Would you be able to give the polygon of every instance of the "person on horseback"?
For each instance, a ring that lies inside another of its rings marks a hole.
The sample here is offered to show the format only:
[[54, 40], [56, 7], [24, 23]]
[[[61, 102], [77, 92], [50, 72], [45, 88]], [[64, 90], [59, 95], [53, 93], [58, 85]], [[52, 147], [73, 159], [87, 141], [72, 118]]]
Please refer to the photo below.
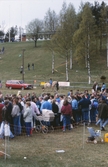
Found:
[[51, 87], [52, 87], [52, 83], [53, 83], [52, 79], [50, 78], [49, 82]]

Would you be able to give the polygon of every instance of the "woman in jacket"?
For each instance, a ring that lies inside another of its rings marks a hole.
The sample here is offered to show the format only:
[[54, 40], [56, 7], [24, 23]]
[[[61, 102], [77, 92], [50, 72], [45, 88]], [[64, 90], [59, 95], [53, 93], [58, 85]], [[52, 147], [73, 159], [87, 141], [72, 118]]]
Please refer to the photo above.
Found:
[[18, 104], [18, 100], [15, 96], [13, 99], [13, 106], [11, 115], [12, 115], [14, 127], [14, 135], [16, 135], [17, 136], [21, 134], [21, 128], [20, 115], [20, 108]]
[[67, 124], [68, 126], [69, 131], [71, 128], [70, 129], [71, 120], [72, 112], [72, 108], [67, 99], [65, 99], [63, 105], [61, 109], [61, 113], [63, 116], [63, 133], [66, 129]]
[[26, 132], [26, 134], [29, 138], [31, 130], [32, 114], [32, 111], [31, 104], [28, 100], [26, 103], [25, 110], [23, 116], [25, 124]]

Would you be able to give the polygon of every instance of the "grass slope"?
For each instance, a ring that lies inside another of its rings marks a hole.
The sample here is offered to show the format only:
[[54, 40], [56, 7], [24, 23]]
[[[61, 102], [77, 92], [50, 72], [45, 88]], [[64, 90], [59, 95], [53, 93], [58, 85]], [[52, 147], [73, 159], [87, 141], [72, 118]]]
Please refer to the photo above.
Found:
[[[54, 80], [64, 81], [66, 80], [65, 71], [65, 58], [63, 58], [63, 55], [59, 55], [55, 54], [55, 72], [53, 75], [51, 72], [52, 63], [51, 65], [52, 57], [52, 55], [51, 51], [45, 48], [44, 45], [45, 41], [41, 42], [42, 41], [38, 41], [36, 49], [34, 46], [34, 42], [20, 42], [8, 43], [0, 44], [0, 50], [4, 45], [5, 49], [5, 53], [2, 55], [0, 55], [1, 56], [0, 63], [0, 79], [5, 82], [6, 80], [11, 79], [22, 79], [22, 75], [20, 73], [20, 68], [22, 64], [22, 57], [19, 57], [20, 54], [22, 54], [22, 49], [25, 49], [24, 56], [24, 61], [25, 77], [25, 81], [33, 82], [35, 79], [39, 84], [41, 80], [42, 81], [48, 81], [50, 77]], [[100, 76], [104, 75], [107, 76], [108, 68], [107, 70], [106, 63], [106, 56], [100, 56], [102, 57], [94, 58], [94, 62], [92, 59], [91, 74], [92, 82], [96, 81], [100, 83]], [[88, 79], [87, 70], [83, 65], [76, 63], [75, 58], [73, 58], [73, 69], [69, 71], [69, 80], [71, 83], [76, 82], [88, 82]], [[35, 69], [33, 70], [28, 71], [27, 67], [28, 63], [32, 64], [33, 62], [35, 65]], [[68, 66], [69, 68], [69, 64], [68, 62]]]

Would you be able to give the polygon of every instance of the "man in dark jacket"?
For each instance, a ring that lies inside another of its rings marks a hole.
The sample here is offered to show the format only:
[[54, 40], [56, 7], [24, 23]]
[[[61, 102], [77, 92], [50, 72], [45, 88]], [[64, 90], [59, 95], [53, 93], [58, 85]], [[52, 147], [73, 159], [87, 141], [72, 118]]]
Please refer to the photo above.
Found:
[[100, 102], [97, 109], [98, 111], [98, 117], [100, 121], [99, 120], [100, 124], [100, 129], [103, 131], [106, 129], [104, 128], [105, 126], [108, 122], [108, 106], [104, 97], [102, 97], [102, 99], [101, 104]]
[[82, 95], [82, 99], [79, 101], [78, 106], [81, 106], [82, 116], [82, 121], [85, 122], [86, 126], [88, 124], [89, 120], [89, 106], [91, 103], [91, 102], [87, 97], [86, 99], [86, 95]]
[[2, 99], [0, 97], [0, 124], [1, 126], [2, 118], [2, 109], [4, 106], [4, 104], [2, 104]]

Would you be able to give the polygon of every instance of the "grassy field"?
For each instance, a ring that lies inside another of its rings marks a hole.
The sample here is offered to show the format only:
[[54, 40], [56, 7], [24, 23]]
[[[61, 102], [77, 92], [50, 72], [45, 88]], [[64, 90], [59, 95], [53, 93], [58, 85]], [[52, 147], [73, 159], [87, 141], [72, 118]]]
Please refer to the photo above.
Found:
[[[32, 137], [21, 136], [17, 137], [14, 139], [10, 140], [9, 145], [9, 152], [11, 156], [11, 158], [4, 159], [4, 157], [0, 157], [0, 166], [3, 167], [5, 166], [10, 167], [61, 167], [59, 166], [66, 167], [107, 167], [108, 163], [107, 155], [108, 153], [108, 148], [107, 150], [108, 143], [100, 143], [96, 144], [90, 143], [86, 143], [86, 140], [89, 135], [87, 128], [85, 126], [85, 134], [84, 131], [84, 126], [79, 126], [78, 128], [74, 128], [71, 132], [67, 130], [64, 134], [61, 129], [57, 130], [56, 130], [52, 133], [45, 134], [39, 133], [33, 133]], [[0, 141], [0, 146], [3, 151], [4, 145], [3, 147], [4, 141], [2, 141], [4, 140]], [[56, 150], [63, 150], [66, 152], [62, 153], [57, 153]], [[102, 137], [104, 137], [105, 132], [102, 132]], [[95, 129], [99, 129], [96, 126]], [[25, 156], [28, 159], [24, 159]]]
[[[66, 167], [107, 167], [108, 163], [107, 157], [108, 151], [107, 147], [107, 143], [100, 144], [96, 144], [86, 143], [86, 138], [90, 135], [85, 127], [85, 134], [82, 133], [84, 129], [82, 125], [77, 128], [75, 128], [71, 131], [67, 130], [64, 134], [61, 129], [56, 130], [52, 133], [45, 134], [39, 133], [33, 133], [32, 137], [28, 138], [24, 135], [17, 137], [9, 142], [9, 151], [11, 158], [4, 160], [4, 157], [0, 157], [0, 167], [4, 166], [9, 167], [61, 167], [59, 166]], [[54, 74], [51, 73], [51, 63], [52, 53], [44, 47], [44, 42], [38, 42], [37, 48], [34, 47], [34, 42], [17, 42], [15, 43], [10, 43], [0, 44], [0, 48], [5, 47], [5, 53], [2, 55], [0, 55], [1, 59], [0, 60], [0, 79], [3, 84], [3, 88], [0, 90], [5, 94], [10, 94], [17, 93], [18, 90], [10, 90], [5, 88], [5, 81], [9, 79], [22, 79], [22, 75], [20, 73], [20, 68], [22, 64], [22, 57], [18, 56], [22, 54], [22, 49], [25, 49], [24, 56], [25, 78], [25, 82], [34, 83], [34, 80], [36, 80], [35, 89], [31, 90], [25, 90], [21, 91], [24, 96], [28, 92], [34, 92], [39, 96], [42, 92], [42, 87], [38, 85], [43, 81], [48, 82], [50, 77], [54, 80], [65, 81], [65, 58], [60, 55], [55, 55], [55, 70], [56, 70]], [[84, 66], [78, 65], [74, 58], [73, 63], [73, 69], [69, 71], [69, 80], [71, 83], [71, 87], [67, 88], [60, 88], [59, 93], [62, 94], [66, 94], [72, 88], [75, 92], [78, 88], [82, 91], [86, 89], [91, 90], [92, 84], [88, 85], [88, 81], [87, 70]], [[107, 77], [106, 56], [99, 56], [92, 65], [91, 70], [92, 83], [96, 80], [98, 82], [101, 84], [100, 76], [104, 75]], [[35, 65], [35, 69], [28, 71], [27, 67], [28, 63], [32, 64], [33, 62]], [[4, 140], [0, 140], [0, 151], [4, 151]], [[65, 153], [56, 153], [56, 150], [65, 150]], [[52, 94], [55, 92], [50, 89], [44, 90]], [[102, 137], [108, 131], [108, 127], [105, 132], [102, 132]], [[108, 83], [108, 78], [106, 78], [105, 82]], [[100, 127], [94, 127], [98, 129]], [[28, 159], [24, 159], [25, 156]]]
[[[22, 74], [20, 74], [20, 68], [22, 64], [22, 57], [18, 56], [22, 54], [22, 49], [25, 49], [24, 56], [24, 65], [25, 77], [24, 75], [25, 81], [27, 81], [33, 83], [35, 79], [37, 81], [37, 85], [39, 85], [40, 81], [49, 81], [49, 78], [52, 78], [53, 80], [66, 81], [65, 70], [65, 59], [63, 55], [59, 55], [55, 54], [55, 72], [53, 75], [51, 71], [52, 63], [51, 65], [52, 58], [52, 54], [50, 50], [46, 49], [44, 45], [45, 41], [38, 41], [36, 49], [34, 46], [34, 42], [24, 42], [4, 43], [0, 43], [0, 48], [5, 47], [5, 53], [0, 55], [1, 59], [0, 60], [0, 78], [4, 84], [6, 80], [11, 79], [22, 79]], [[96, 55], [92, 61], [91, 68], [91, 74], [92, 84], [94, 81], [101, 82], [100, 77], [103, 75], [107, 76], [106, 77], [106, 81], [104, 82], [108, 82], [107, 74], [108, 70], [106, 66], [106, 52], [104, 51], [102, 56], [98, 56]], [[87, 86], [88, 80], [87, 69], [83, 66], [85, 65], [79, 64], [76, 60], [74, 56], [73, 57], [73, 69], [69, 71], [69, 80], [71, 83], [71, 85], [76, 85], [79, 81], [81, 85], [84, 85], [84, 82]], [[31, 64], [34, 63], [36, 69], [32, 70], [28, 71], [28, 70], [27, 66], [29, 62], [31, 66]], [[68, 68], [69, 66], [69, 61], [68, 63]]]

